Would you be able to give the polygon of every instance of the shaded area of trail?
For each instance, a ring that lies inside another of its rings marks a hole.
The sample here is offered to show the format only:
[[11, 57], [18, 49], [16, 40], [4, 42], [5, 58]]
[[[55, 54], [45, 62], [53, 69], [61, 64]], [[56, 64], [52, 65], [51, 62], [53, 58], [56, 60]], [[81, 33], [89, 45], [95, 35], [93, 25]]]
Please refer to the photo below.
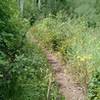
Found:
[[[78, 86], [80, 85], [75, 84], [71, 75], [65, 73], [64, 71], [65, 67], [61, 62], [62, 61], [47, 49], [49, 48], [45, 48], [39, 43], [40, 42], [31, 35], [30, 36], [32, 37], [29, 37], [31, 41], [32, 38], [32, 42], [36, 43], [43, 51], [46, 56], [48, 60], [48, 61], [52, 67], [53, 73], [55, 80], [58, 85], [59, 90], [62, 96], [63, 95], [65, 98], [65, 100], [86, 100], [85, 97], [86, 94], [85, 93], [83, 87]], [[30, 35], [30, 32], [29, 33]]]

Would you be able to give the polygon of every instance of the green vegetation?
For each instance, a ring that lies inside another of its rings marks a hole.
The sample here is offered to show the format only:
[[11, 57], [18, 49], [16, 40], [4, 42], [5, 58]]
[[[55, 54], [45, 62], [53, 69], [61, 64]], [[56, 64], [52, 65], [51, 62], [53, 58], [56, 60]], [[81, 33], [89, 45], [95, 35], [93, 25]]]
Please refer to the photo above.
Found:
[[[39, 48], [37, 44], [33, 43], [28, 34], [26, 34], [29, 29], [32, 35], [40, 41], [43, 46], [56, 53], [60, 53], [61, 57], [62, 57], [64, 62], [70, 66], [69, 70], [75, 78], [76, 81], [80, 83], [81, 86], [85, 86], [87, 89], [87, 95], [89, 100], [100, 100], [100, 32], [100, 0], [0, 0], [0, 100], [50, 100], [46, 98], [49, 98], [52, 100], [56, 100], [59, 94], [58, 88], [55, 81], [52, 77], [52, 71], [43, 51]], [[50, 79], [52, 80], [51, 84], [49, 97], [48, 96], [48, 87]]]
[[[33, 30], [34, 36], [40, 39], [44, 46], [49, 48], [50, 50], [58, 52], [61, 54], [64, 60], [70, 67], [69, 71], [74, 75], [76, 81], [80, 83], [81, 85], [86, 87], [87, 89], [89, 85], [89, 97], [93, 100], [96, 98], [96, 100], [98, 100], [100, 97], [99, 98], [100, 90], [100, 86], [99, 88], [100, 83], [99, 82], [100, 78], [99, 74], [100, 74], [99, 60], [100, 55], [99, 50], [100, 46], [100, 42], [99, 37], [100, 39], [99, 31], [100, 29], [98, 28], [89, 28], [87, 24], [87, 20], [83, 17], [70, 19], [71, 18], [67, 18], [67, 20], [63, 22], [63, 20], [62, 22], [63, 17], [59, 17], [59, 13], [57, 17], [56, 15], [56, 18], [52, 18], [51, 16], [42, 20], [42, 21], [37, 22], [35, 26], [34, 24]], [[44, 39], [45, 37], [45, 41]]]
[[49, 79], [52, 78], [52, 82], [49, 95], [51, 100], [55, 100], [57, 96], [58, 92], [58, 90], [53, 78], [52, 77], [51, 68], [50, 70], [49, 65], [47, 62], [46, 58], [43, 53], [35, 44], [31, 44], [29, 40], [26, 37], [26, 33], [29, 27], [29, 24], [27, 20], [20, 17], [19, 12], [17, 8], [17, 4], [16, 1], [12, 0], [8, 1], [9, 0], [3, 0], [5, 1], [0, 1], [0, 44], [0, 100], [42, 100], [46, 100], [47, 98], [48, 89]]

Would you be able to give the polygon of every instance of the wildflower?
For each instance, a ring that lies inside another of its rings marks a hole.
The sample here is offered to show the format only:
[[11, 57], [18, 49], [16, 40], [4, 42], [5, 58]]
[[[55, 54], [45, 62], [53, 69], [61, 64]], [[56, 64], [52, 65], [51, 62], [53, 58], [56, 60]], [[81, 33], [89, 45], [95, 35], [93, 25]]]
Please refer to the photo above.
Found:
[[77, 56], [77, 60], [78, 59], [83, 62], [87, 60], [88, 61], [92, 59], [92, 57], [88, 55], [84, 55], [86, 56]]

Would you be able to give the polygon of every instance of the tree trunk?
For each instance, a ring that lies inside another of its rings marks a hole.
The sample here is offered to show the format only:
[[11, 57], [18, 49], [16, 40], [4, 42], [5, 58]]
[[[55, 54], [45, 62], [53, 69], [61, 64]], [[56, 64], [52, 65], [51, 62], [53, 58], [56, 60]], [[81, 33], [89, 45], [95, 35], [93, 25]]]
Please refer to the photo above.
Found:
[[41, 7], [41, 0], [38, 0], [38, 8], [40, 11]]
[[25, 0], [19, 0], [20, 12], [21, 16], [23, 16], [23, 14], [24, 4]]

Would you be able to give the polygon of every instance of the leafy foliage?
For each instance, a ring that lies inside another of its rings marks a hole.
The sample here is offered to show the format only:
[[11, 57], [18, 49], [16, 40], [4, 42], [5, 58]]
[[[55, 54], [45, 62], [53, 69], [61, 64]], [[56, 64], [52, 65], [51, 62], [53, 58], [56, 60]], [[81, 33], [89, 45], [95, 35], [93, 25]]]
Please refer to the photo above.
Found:
[[[18, 9], [16, 0], [9, 0], [11, 1], [6, 0], [4, 1], [0, 1], [0, 16], [2, 16], [0, 19], [0, 100], [34, 100], [45, 100], [47, 99], [47, 95], [48, 89], [49, 79], [50, 79], [52, 74], [46, 59], [42, 52], [36, 45], [30, 44], [29, 40], [26, 37], [26, 32], [29, 27], [29, 24], [27, 20], [20, 17]], [[50, 98], [51, 100], [55, 100], [57, 95], [58, 95], [58, 91], [57, 87], [55, 83], [52, 83], [50, 90]]]
[[100, 98], [100, 72], [98, 71], [96, 72], [95, 72], [90, 82], [89, 87], [89, 96], [91, 100], [99, 100]]
[[[37, 46], [30, 43], [31, 39], [26, 37], [26, 32], [29, 27], [28, 19], [31, 25], [35, 24], [31, 30], [36, 38], [40, 39], [43, 46], [47, 47], [54, 52], [59, 53], [62, 57], [65, 62], [70, 65], [69, 71], [74, 75], [76, 80], [78, 81], [88, 89], [89, 95], [90, 100], [100, 100], [100, 74], [100, 51], [100, 37], [99, 33], [100, 29], [100, 0], [1, 0], [0, 3], [0, 60], [0, 100], [38, 100], [43, 99], [41, 100], [46, 100], [47, 98], [48, 84], [49, 80], [52, 76], [47, 60], [43, 53]], [[50, 93], [50, 100], [57, 100], [58, 90], [56, 84], [52, 78], [52, 83]]]
[[[23, 38], [25, 34], [23, 30], [22, 30], [24, 22], [20, 20], [17, 16], [18, 15], [18, 11], [16, 10], [17, 6], [16, 8], [16, 3], [12, 0], [10, 1], [6, 0], [4, 1], [0, 1], [0, 16], [3, 16], [0, 19], [0, 74], [2, 77], [0, 79], [0, 99], [5, 100], [10, 97], [9, 96], [10, 83], [14, 82], [15, 84], [16, 80], [13, 81], [14, 77], [12, 73], [11, 72], [12, 68], [11, 63], [13, 63], [15, 59], [15, 55], [18, 54], [18, 53], [21, 48], [23, 44]], [[13, 10], [12, 8], [13, 6]]]

